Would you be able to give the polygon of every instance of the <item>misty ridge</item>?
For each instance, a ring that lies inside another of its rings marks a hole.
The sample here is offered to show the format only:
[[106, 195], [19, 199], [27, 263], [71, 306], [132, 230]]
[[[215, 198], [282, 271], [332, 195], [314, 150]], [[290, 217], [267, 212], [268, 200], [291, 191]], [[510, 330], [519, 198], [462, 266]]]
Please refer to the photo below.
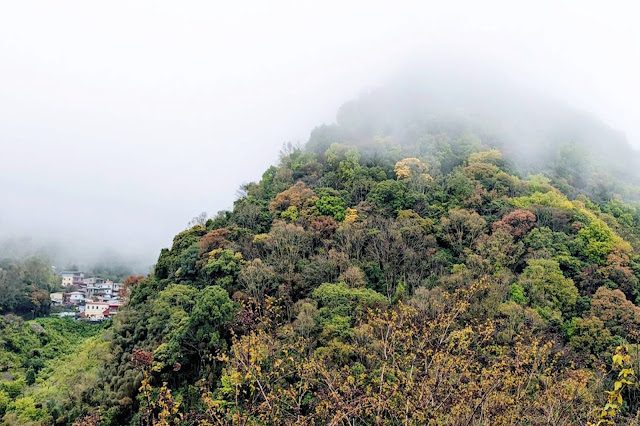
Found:
[[[640, 181], [640, 153], [630, 145], [622, 132], [609, 126], [594, 115], [572, 107], [562, 99], [555, 99], [539, 89], [532, 89], [504, 78], [504, 74], [485, 66], [479, 67], [464, 61], [444, 61], [436, 65], [434, 60], [427, 64], [415, 64], [398, 72], [377, 88], [363, 90], [360, 95], [344, 103], [337, 112], [335, 122], [321, 125], [312, 130], [308, 142], [288, 143], [320, 154], [333, 143], [353, 144], [362, 149], [365, 159], [369, 152], [373, 157], [381, 139], [404, 146], [426, 146], [467, 138], [478, 144], [499, 149], [514, 172], [523, 177], [540, 173], [549, 177], [560, 177], [569, 183], [567, 195], [573, 198], [582, 193], [604, 201], [609, 197], [620, 197], [627, 201], [638, 201], [640, 194], [635, 186]], [[158, 248], [137, 240], [135, 248], [123, 249], [131, 243], [123, 238], [121, 247], [105, 238], [101, 231], [83, 236], [73, 234], [39, 237], [19, 231], [9, 233], [0, 229], [0, 258], [45, 257], [60, 268], [71, 263], [87, 266], [102, 263], [124, 265], [134, 273], [145, 273], [152, 264]], [[185, 225], [190, 226], [216, 214], [210, 211], [193, 218], [184, 217]]]
[[[429, 143], [418, 139], [426, 137], [444, 137], [453, 140], [464, 137], [476, 138], [481, 144], [500, 149], [513, 165], [514, 169], [523, 175], [547, 172], [560, 172], [577, 188], [586, 190], [591, 178], [602, 172], [616, 180], [611, 190], [635, 201], [639, 195], [631, 188], [623, 188], [624, 183], [638, 184], [639, 151], [630, 145], [623, 132], [612, 128], [592, 114], [573, 108], [563, 101], [530, 91], [508, 82], [501, 82], [486, 71], [477, 74], [461, 72], [451, 68], [438, 71], [408, 71], [387, 86], [373, 90], [343, 105], [338, 112], [335, 124], [317, 127], [312, 133], [307, 147], [312, 150], [322, 148], [335, 141], [354, 144], [365, 147], [376, 137], [381, 138], [387, 137], [403, 146]], [[562, 160], [572, 161], [571, 170], [550, 170]]]

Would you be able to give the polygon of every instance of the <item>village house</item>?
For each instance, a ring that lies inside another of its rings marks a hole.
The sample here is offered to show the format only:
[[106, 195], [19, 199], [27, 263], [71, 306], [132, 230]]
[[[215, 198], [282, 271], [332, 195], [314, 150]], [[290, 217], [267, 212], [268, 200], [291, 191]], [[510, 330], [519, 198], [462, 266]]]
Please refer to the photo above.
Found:
[[104, 279], [96, 277], [88, 277], [83, 279], [83, 283], [88, 286], [94, 286], [98, 284], [104, 283], [105, 281]]
[[91, 301], [86, 303], [84, 311], [84, 317], [91, 321], [101, 321], [107, 319], [111, 316], [117, 314], [118, 310], [124, 305], [122, 303], [104, 302], [95, 302]]
[[61, 306], [64, 302], [65, 296], [64, 298], [64, 293], [60, 292], [50, 293], [50, 298], [53, 306]]
[[114, 283], [110, 280], [106, 280], [106, 281], [92, 285], [88, 285], [84, 288], [80, 290], [85, 293], [86, 298], [96, 301], [111, 301], [118, 298], [121, 285]]
[[82, 291], [85, 295], [86, 299], [93, 300], [93, 299], [98, 297], [99, 295], [99, 291], [98, 287], [93, 285], [90, 285], [82, 289]]
[[110, 298], [112, 296], [114, 283], [111, 281], [107, 280], [106, 282], [98, 284], [95, 286], [99, 289], [100, 295]]
[[66, 296], [67, 302], [75, 305], [79, 304], [85, 300], [85, 298], [84, 293], [80, 292], [71, 292], [66, 294]]
[[[91, 301], [86, 303], [85, 308], [84, 315], [88, 320], [93, 321], [99, 321], [103, 320], [108, 317], [109, 313], [108, 312], [110, 307], [109, 303], [103, 302], [95, 302]], [[108, 314], [105, 317], [105, 312]]]
[[62, 287], [74, 286], [78, 286], [85, 283], [83, 282], [84, 278], [84, 273], [75, 271], [66, 271], [61, 273], [62, 283]]

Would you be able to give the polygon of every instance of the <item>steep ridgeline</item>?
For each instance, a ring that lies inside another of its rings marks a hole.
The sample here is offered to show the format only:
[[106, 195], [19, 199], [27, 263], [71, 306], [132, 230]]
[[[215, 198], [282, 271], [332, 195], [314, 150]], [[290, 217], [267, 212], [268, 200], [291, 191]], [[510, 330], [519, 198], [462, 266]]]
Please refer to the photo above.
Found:
[[113, 361], [104, 370], [105, 389], [88, 395], [84, 421], [105, 424], [429, 424], [582, 424], [636, 417], [638, 398], [633, 377], [638, 358], [640, 216], [635, 206], [621, 202], [615, 175], [581, 174], [572, 164], [594, 171], [588, 147], [576, 142], [554, 148], [560, 153], [553, 162], [541, 164], [538, 175], [524, 174], [509, 157], [473, 133], [449, 132], [445, 125], [436, 133], [420, 133], [414, 125], [399, 145], [390, 137], [373, 136], [338, 124], [317, 129], [306, 149], [289, 149], [278, 166], [267, 169], [259, 183], [247, 184], [232, 210], [176, 235], [172, 248], [162, 250], [153, 274], [133, 284], [129, 305], [119, 313], [111, 332]]

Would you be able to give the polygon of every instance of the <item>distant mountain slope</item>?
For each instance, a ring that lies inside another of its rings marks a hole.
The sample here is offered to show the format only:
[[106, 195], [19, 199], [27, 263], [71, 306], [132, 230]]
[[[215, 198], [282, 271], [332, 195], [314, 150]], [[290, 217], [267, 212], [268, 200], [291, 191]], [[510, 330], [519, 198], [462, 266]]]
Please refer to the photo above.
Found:
[[635, 162], [635, 155], [617, 133], [578, 114], [534, 105], [530, 112], [539, 115], [527, 123], [521, 112], [492, 99], [474, 93], [482, 114], [467, 113], [464, 120], [446, 101], [418, 90], [409, 93], [382, 89], [343, 106], [336, 124], [315, 129], [306, 149], [288, 149], [278, 166], [267, 169], [260, 182], [245, 185], [232, 210], [177, 234], [171, 248], [162, 250], [153, 274], [132, 284], [130, 303], [119, 313], [113, 328], [113, 362], [105, 367], [103, 392], [87, 397], [87, 421], [101, 417], [103, 424], [467, 424], [582, 424], [635, 418], [638, 400], [634, 369], [638, 361], [640, 216], [636, 207], [621, 200], [637, 199], [633, 168], [615, 166], [617, 161]]

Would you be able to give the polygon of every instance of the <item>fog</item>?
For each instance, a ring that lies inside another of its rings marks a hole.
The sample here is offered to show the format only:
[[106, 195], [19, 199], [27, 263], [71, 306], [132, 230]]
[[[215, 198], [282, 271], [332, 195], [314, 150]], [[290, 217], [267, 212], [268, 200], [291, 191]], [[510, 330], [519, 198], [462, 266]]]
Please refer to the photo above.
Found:
[[626, 135], [632, 145], [640, 147], [640, 55], [640, 32], [631, 1], [588, 6], [585, 2], [539, 2], [526, 8], [520, 2], [390, 2], [352, 1], [293, 2], [43, 1], [3, 2], [0, 12], [0, 238], [29, 238], [32, 245], [53, 245], [77, 264], [109, 251], [136, 262], [152, 264], [160, 250], [201, 211], [214, 212], [231, 207], [237, 188], [244, 182], [258, 179], [266, 167], [277, 161], [282, 142], [305, 142], [314, 126], [333, 122], [341, 103], [412, 71], [437, 69], [460, 80], [524, 88], [594, 114]]

